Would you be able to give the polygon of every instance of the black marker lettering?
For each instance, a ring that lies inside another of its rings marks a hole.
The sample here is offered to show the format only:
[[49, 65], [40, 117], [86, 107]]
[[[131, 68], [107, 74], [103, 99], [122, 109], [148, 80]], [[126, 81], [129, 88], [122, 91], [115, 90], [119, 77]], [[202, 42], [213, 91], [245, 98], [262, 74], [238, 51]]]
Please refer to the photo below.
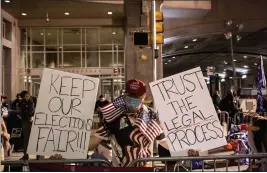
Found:
[[[95, 83], [92, 81], [88, 79], [84, 79], [83, 82], [82, 96], [84, 99], [84, 93], [87, 91], [91, 91], [95, 89]], [[87, 80], [87, 84], [90, 86], [91, 85], [94, 85], [90, 87], [86, 87], [86, 82]]]
[[74, 86], [74, 83], [78, 83], [77, 81], [75, 82], [75, 80], [81, 80], [79, 81], [83, 80], [79, 78], [72, 78], [72, 86], [71, 84], [72, 88], [71, 86], [71, 92], [70, 96], [81, 96], [78, 94], [79, 95], [75, 94], [77, 95], [73, 94], [73, 89], [78, 88], [77, 86]]
[[[52, 98], [51, 98], [48, 104], [48, 108], [50, 112], [56, 113], [57, 112], [61, 109], [62, 105], [61, 98], [59, 97], [54, 97]], [[57, 108], [52, 107], [54, 106]]]
[[189, 96], [185, 98], [187, 105], [189, 109], [190, 110], [191, 110], [197, 107], [198, 106], [195, 106], [191, 107], [192, 103], [192, 101], [190, 102], [191, 101], [187, 99], [193, 98], [191, 97], [194, 95], [190, 95], [192, 96]]
[[194, 92], [196, 88], [196, 84], [195, 86], [194, 82], [190, 81], [191, 80], [186, 79], [186, 77], [192, 75], [190, 74], [186, 74], [183, 76], [183, 80], [191, 84], [192, 86], [193, 84], [192, 89], [190, 89], [187, 87], [186, 86], [186, 90], [190, 92]]
[[37, 120], [39, 120], [39, 115], [43, 116], [45, 113], [43, 112], [36, 112], [34, 118], [34, 125], [44, 125], [44, 122], [39, 122], [39, 124]]
[[55, 92], [58, 94], [58, 92], [55, 86], [54, 85], [57, 80], [58, 80], [59, 76], [60, 75], [57, 76], [55, 80], [53, 80], [53, 74], [51, 74], [51, 78], [50, 89], [49, 93], [51, 93], [51, 88], [53, 87]]
[[45, 137], [40, 137], [41, 134], [45, 134], [40, 132], [42, 131], [40, 130], [45, 129], [49, 129], [49, 127], [38, 127], [39, 132], [38, 130], [37, 144], [36, 147], [36, 152], [40, 151], [39, 150], [39, 143], [40, 139], [44, 139], [46, 137], [44, 136]]

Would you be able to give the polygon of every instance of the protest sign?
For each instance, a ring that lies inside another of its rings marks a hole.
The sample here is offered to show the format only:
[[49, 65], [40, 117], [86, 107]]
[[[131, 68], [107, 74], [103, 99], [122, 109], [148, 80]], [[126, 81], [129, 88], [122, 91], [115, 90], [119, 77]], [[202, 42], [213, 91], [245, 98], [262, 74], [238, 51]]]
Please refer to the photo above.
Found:
[[187, 155], [187, 151], [190, 149], [205, 151], [225, 145], [226, 143], [222, 128], [209, 93], [207, 86], [200, 68], [199, 67], [150, 83], [151, 90], [159, 113], [159, 118], [163, 126], [166, 138], [169, 146], [170, 152], [172, 156], [178, 156]]
[[61, 154], [64, 158], [77, 159], [86, 159], [88, 151], [91, 130], [95, 104], [99, 83], [99, 79], [75, 74], [48, 69], [44, 69], [36, 108], [27, 151], [28, 154], [36, 154], [48, 156], [56, 153]]

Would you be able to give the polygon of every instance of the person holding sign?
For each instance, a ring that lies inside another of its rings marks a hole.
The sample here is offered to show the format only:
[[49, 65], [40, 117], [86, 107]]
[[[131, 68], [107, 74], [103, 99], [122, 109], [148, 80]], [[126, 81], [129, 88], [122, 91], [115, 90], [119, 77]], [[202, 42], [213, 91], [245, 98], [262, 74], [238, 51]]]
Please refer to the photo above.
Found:
[[[113, 166], [118, 167], [124, 167], [128, 165], [132, 160], [139, 158], [149, 157], [153, 157], [153, 143], [155, 139], [164, 148], [168, 149], [168, 145], [165, 139], [165, 136], [163, 132], [162, 127], [159, 121], [157, 112], [151, 108], [143, 104], [143, 102], [146, 96], [146, 86], [141, 80], [133, 79], [126, 82], [126, 93], [104, 107], [99, 109], [103, 114], [103, 125], [96, 131], [95, 135], [90, 138], [89, 150], [94, 150], [103, 141], [110, 141], [112, 150], [112, 162]], [[139, 166], [148, 166], [147, 164], [143, 164]], [[62, 157], [53, 157], [55, 159]], [[191, 152], [193, 156], [195, 152]]]
[[[153, 141], [156, 140], [162, 146], [167, 149], [168, 149], [164, 134], [159, 121], [157, 113], [151, 108], [144, 105], [143, 102], [146, 96], [146, 85], [142, 81], [135, 79], [131, 79], [126, 84], [126, 94], [116, 99], [111, 103], [103, 108], [100, 109], [103, 114], [103, 126], [96, 131], [95, 138], [91, 139], [91, 144], [89, 148], [92, 149], [98, 146], [99, 143], [103, 140], [110, 140], [113, 152], [112, 159], [112, 164], [115, 166], [126, 166], [133, 160], [138, 158], [149, 157], [153, 157], [151, 148], [152, 150]], [[146, 167], [146, 164], [142, 165]]]

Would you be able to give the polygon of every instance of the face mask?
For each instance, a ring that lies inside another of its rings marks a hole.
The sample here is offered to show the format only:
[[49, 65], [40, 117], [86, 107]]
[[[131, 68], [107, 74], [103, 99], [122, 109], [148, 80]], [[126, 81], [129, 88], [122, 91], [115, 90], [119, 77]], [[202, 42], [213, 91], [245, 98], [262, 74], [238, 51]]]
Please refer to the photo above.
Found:
[[140, 99], [132, 98], [128, 96], [125, 96], [125, 99], [126, 107], [131, 111], [135, 110], [142, 102], [142, 100]]

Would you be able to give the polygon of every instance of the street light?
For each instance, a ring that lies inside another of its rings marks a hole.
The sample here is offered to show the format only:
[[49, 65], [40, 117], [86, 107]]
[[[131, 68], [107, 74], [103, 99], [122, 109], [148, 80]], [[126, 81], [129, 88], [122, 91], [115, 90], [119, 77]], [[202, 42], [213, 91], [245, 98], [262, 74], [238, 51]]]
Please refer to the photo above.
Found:
[[236, 41], [240, 41], [242, 38], [238, 33], [243, 30], [244, 26], [243, 24], [236, 24], [236, 26], [232, 20], [229, 20], [225, 22], [225, 31], [224, 35], [227, 40], [230, 40], [231, 52], [232, 61], [233, 73], [233, 77], [234, 87], [237, 87], [236, 72], [235, 60], [234, 56], [233, 41], [233, 37], [237, 38], [236, 39]]

